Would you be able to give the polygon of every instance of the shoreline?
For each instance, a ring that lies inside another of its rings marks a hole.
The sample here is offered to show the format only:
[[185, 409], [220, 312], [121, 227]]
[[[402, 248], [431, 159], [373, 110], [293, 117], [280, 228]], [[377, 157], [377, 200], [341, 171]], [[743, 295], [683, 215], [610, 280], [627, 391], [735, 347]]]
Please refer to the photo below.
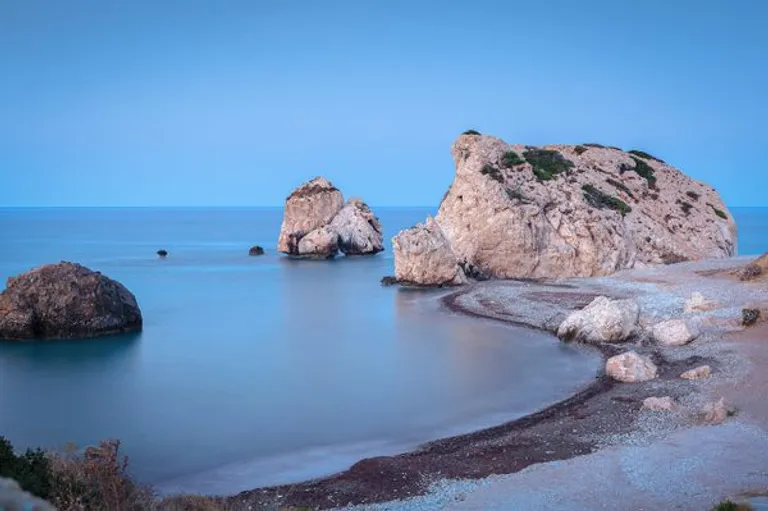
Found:
[[[727, 364], [718, 354], [698, 347], [710, 345], [708, 340], [672, 350], [640, 341], [638, 347], [630, 343], [587, 347], [599, 351], [604, 358], [629, 349], [641, 349], [659, 366], [659, 379], [641, 384], [619, 384], [600, 373], [595, 382], [567, 398], [516, 420], [469, 433], [431, 441], [410, 452], [360, 460], [347, 470], [325, 478], [294, 484], [249, 490], [224, 499], [231, 504], [298, 506], [326, 509], [388, 502], [427, 495], [434, 485], [444, 480], [476, 480], [495, 475], [513, 474], [533, 465], [569, 459], [596, 452], [609, 445], [615, 445], [618, 437], [658, 434], [695, 425], [695, 414], [675, 413], [663, 418], [667, 425], [648, 427], [641, 407], [644, 398], [656, 395], [669, 395], [686, 403], [690, 413], [706, 395], [697, 383], [679, 379], [681, 372], [708, 363], [718, 375]], [[721, 278], [726, 268], [741, 266], [742, 259], [737, 258], [621, 272], [616, 276], [551, 282], [488, 281], [467, 286], [440, 298], [441, 305], [454, 313], [497, 321], [513, 326], [539, 329], [550, 333], [568, 311], [580, 308], [600, 294], [616, 297], [632, 296], [652, 300], [668, 293], [666, 281], [654, 282], [654, 274], [685, 274], [695, 286]], [[734, 326], [735, 317], [721, 318], [717, 311], [703, 316], [714, 320], [702, 338], [717, 340]], [[677, 315], [676, 306], [663, 302], [658, 308], [668, 315]], [[741, 287], [732, 279], [721, 279], [718, 286]], [[651, 316], [657, 316], [657, 310], [650, 306]]]

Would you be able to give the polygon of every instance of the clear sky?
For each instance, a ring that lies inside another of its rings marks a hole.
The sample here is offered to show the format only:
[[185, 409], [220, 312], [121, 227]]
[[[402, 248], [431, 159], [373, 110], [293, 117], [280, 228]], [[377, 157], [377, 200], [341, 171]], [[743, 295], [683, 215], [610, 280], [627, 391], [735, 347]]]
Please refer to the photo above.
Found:
[[730, 206], [768, 204], [768, 1], [724, 0], [439, 1], [161, 0], [0, 0], [0, 205], [279, 206], [292, 188], [315, 175], [324, 174], [347, 194], [361, 196], [373, 205], [436, 205], [454, 175], [449, 145], [460, 132], [472, 128], [514, 142], [532, 144], [593, 142], [647, 150], [718, 188]]

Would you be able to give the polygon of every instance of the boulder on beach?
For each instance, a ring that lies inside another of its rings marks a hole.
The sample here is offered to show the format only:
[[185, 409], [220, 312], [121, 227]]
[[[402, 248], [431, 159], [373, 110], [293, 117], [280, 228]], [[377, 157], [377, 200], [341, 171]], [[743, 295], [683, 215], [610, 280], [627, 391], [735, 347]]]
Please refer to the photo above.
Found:
[[631, 383], [648, 381], [657, 377], [658, 371], [654, 363], [646, 356], [640, 355], [633, 351], [631, 351], [609, 358], [606, 362], [605, 368], [606, 374], [615, 380], [626, 383]]
[[392, 239], [396, 281], [402, 284], [426, 286], [451, 286], [466, 283], [466, 277], [451, 247], [440, 226], [432, 217], [428, 217], [425, 223], [400, 232]]
[[724, 398], [721, 398], [716, 401], [705, 404], [702, 408], [701, 411], [704, 423], [711, 425], [716, 425], [720, 424], [726, 420], [730, 414], [730, 410], [725, 403]]
[[752, 262], [748, 264], [741, 270], [740, 275], [741, 280], [748, 281], [754, 280], [762, 277], [768, 273], [768, 253], [765, 253]]
[[383, 250], [381, 224], [366, 203], [358, 199], [351, 199], [345, 206], [342, 192], [324, 178], [318, 177], [295, 189], [286, 200], [284, 216], [278, 241], [278, 251], [296, 257], [321, 259], [332, 257], [340, 250], [346, 255], [373, 255]]
[[584, 309], [570, 313], [559, 327], [557, 332], [558, 338], [569, 341], [577, 341], [591, 343], [610, 343], [625, 342], [634, 336], [637, 332], [640, 309], [636, 301], [632, 299], [613, 300], [604, 296], [598, 296]]
[[91, 337], [141, 330], [142, 316], [134, 295], [120, 283], [76, 263], [62, 262], [42, 266], [8, 280], [7, 287], [0, 295], [0, 338], [13, 340], [36, 339], [57, 339]]
[[694, 340], [698, 335], [698, 331], [692, 327], [685, 320], [679, 319], [673, 319], [658, 323], [652, 327], [652, 334], [657, 343], [664, 346], [682, 346]]
[[711, 367], [708, 365], [703, 365], [684, 372], [680, 376], [682, 379], [693, 380], [705, 379], [711, 377]]
[[257, 256], [264, 255], [264, 250], [261, 246], [255, 245], [249, 249], [249, 256]]
[[652, 411], [671, 411], [676, 408], [676, 404], [673, 398], [669, 396], [665, 396], [663, 397], [651, 397], [644, 399], [643, 404], [643, 408]]
[[704, 295], [699, 292], [693, 292], [690, 298], [686, 300], [684, 309], [686, 313], [696, 313], [707, 312], [716, 309], [719, 305], [719, 303], [715, 301], [707, 299]]
[[618, 270], [709, 258], [725, 258], [735, 254], [737, 231], [732, 216], [715, 190], [706, 184], [693, 180], [674, 167], [642, 151], [627, 151], [595, 144], [531, 146], [508, 144], [497, 138], [470, 133], [459, 136], [451, 150], [456, 167], [454, 179], [440, 205], [436, 218], [460, 263], [471, 265], [482, 273], [499, 278], [541, 278], [597, 276], [610, 274]]

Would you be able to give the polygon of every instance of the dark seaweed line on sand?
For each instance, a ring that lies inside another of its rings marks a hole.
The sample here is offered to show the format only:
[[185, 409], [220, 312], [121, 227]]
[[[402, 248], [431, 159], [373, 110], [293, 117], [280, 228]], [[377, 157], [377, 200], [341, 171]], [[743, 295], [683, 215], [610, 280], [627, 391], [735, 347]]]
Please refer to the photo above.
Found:
[[[296, 484], [250, 490], [229, 498], [232, 503], [265, 504], [287, 506], [306, 506], [316, 509], [325, 509], [350, 505], [363, 505], [419, 496], [427, 493], [431, 483], [441, 479], [477, 479], [493, 475], [512, 474], [534, 464], [567, 459], [593, 452], [598, 448], [594, 442], [586, 443], [570, 436], [570, 427], [555, 423], [559, 421], [582, 421], [581, 411], [590, 401], [614, 388], [616, 383], [602, 373], [585, 388], [571, 396], [533, 413], [505, 423], [465, 434], [448, 437], [428, 442], [411, 451], [395, 455], [363, 459], [345, 471], [324, 478]], [[470, 286], [440, 298], [443, 306], [454, 312], [477, 318], [497, 321], [515, 327], [523, 327], [552, 333], [529, 324], [496, 317], [465, 309], [457, 304], [458, 298], [472, 290]], [[605, 357], [613, 355], [611, 347], [591, 346]]]

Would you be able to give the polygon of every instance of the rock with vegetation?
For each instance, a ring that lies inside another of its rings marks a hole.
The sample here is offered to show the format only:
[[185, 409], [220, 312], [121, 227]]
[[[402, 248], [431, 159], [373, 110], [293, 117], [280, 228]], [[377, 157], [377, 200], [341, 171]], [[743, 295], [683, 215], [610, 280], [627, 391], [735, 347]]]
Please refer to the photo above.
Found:
[[679, 319], [673, 319], [658, 323], [652, 327], [652, 334], [657, 343], [664, 346], [682, 346], [694, 340], [698, 335], [698, 331], [690, 326], [685, 320]]
[[761, 278], [768, 273], [768, 253], [766, 253], [761, 256], [744, 267], [741, 271], [740, 276], [741, 280], [746, 281], [757, 280], [755, 279]]
[[633, 351], [629, 351], [612, 357], [607, 360], [605, 368], [606, 374], [615, 380], [625, 383], [631, 383], [648, 381], [657, 377], [658, 373], [656, 365], [646, 356], [640, 355]]
[[134, 295], [120, 283], [76, 263], [62, 262], [42, 266], [8, 280], [7, 287], [0, 295], [0, 338], [13, 340], [82, 338], [137, 331], [142, 328], [142, 316]]
[[642, 151], [625, 152], [620, 149], [589, 144], [534, 147], [508, 143], [496, 138], [468, 131], [453, 142], [452, 153], [456, 166], [455, 177], [440, 206], [436, 218], [459, 261], [496, 278], [539, 278], [607, 275], [621, 269], [709, 258], [725, 258], [734, 255], [736, 244], [736, 225], [715, 189], [688, 177], [679, 170]]
[[452, 249], [439, 224], [429, 216], [425, 224], [419, 224], [414, 227], [400, 232], [392, 240], [393, 244], [395, 271], [395, 278], [398, 283], [411, 285], [428, 286], [446, 286], [459, 285], [466, 282], [466, 277]]
[[353, 198], [345, 205], [342, 193], [331, 183], [320, 176], [295, 189], [286, 200], [284, 216], [278, 241], [278, 250], [291, 256], [305, 258], [331, 258], [340, 250], [347, 255], [371, 255], [383, 250], [381, 226], [377, 218], [363, 201]]
[[564, 340], [592, 343], [615, 343], [624, 342], [632, 338], [637, 333], [640, 310], [636, 301], [632, 299], [614, 300], [601, 296], [596, 298], [582, 310], [571, 312], [560, 325], [557, 332], [558, 337]]

